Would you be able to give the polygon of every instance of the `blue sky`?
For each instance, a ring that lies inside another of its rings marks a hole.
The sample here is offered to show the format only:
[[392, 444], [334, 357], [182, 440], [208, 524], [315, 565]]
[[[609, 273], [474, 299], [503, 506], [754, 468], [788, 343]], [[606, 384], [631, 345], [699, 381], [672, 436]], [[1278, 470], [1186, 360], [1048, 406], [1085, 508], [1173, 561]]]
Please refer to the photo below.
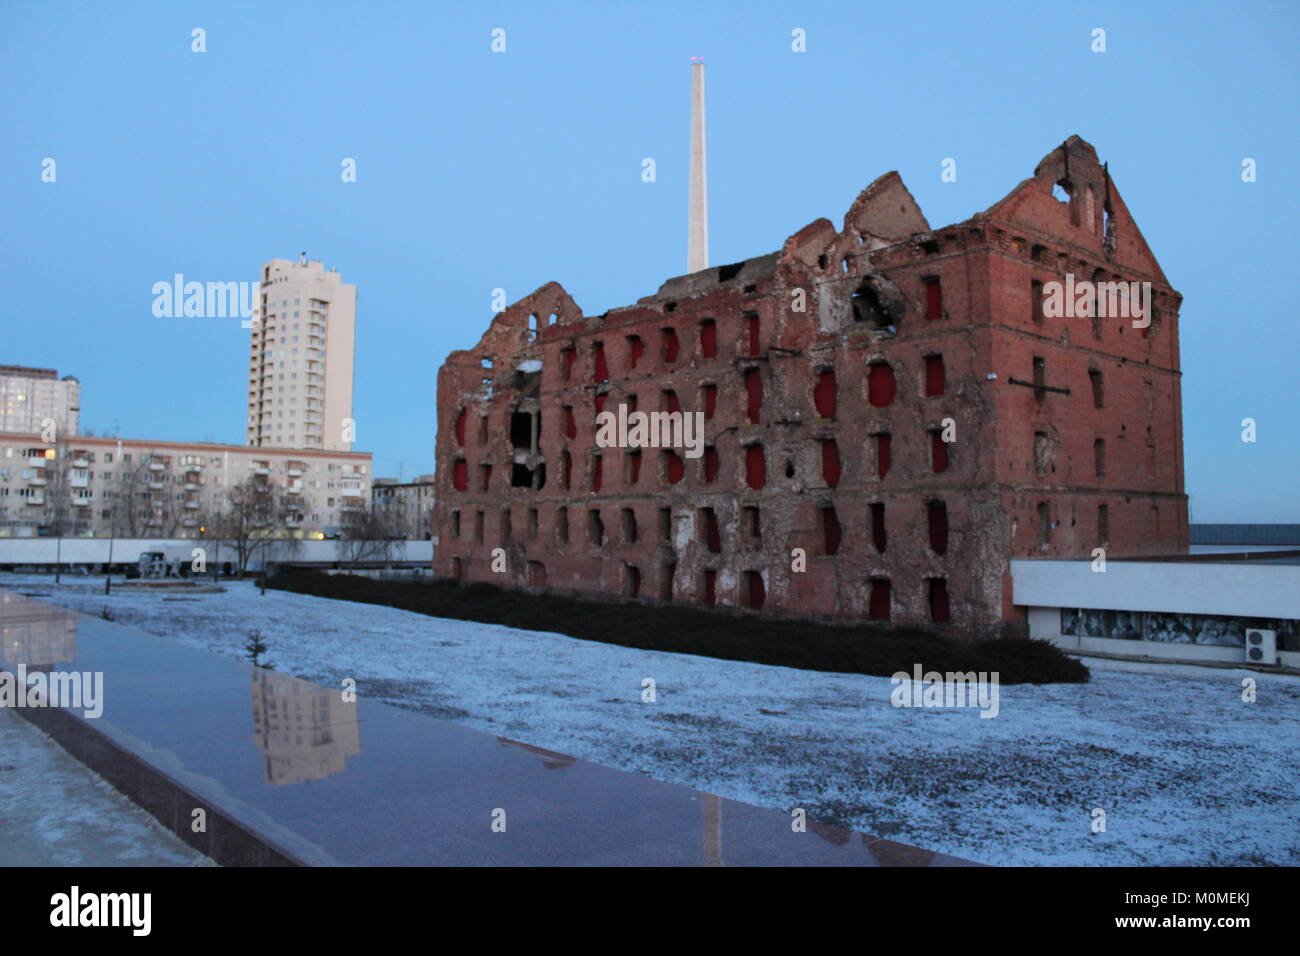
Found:
[[[306, 251], [359, 286], [355, 404], [359, 448], [375, 453], [377, 474], [432, 472], [436, 368], [451, 349], [472, 347], [490, 318], [491, 290], [502, 286], [512, 301], [550, 280], [561, 281], [589, 315], [630, 303], [685, 269], [690, 56], [708, 61], [711, 261], [728, 262], [775, 250], [789, 234], [820, 215], [837, 223], [859, 190], [880, 173], [897, 168], [935, 226], [963, 220], [1004, 195], [1072, 132], [1094, 143], [1175, 288], [1181, 291], [1186, 474], [1194, 521], [1300, 521], [1296, 385], [1300, 335], [1288, 292], [1297, 278], [1297, 61], [1300, 9], [1295, 3], [890, 4], [836, 3], [475, 4], [379, 3], [7, 3], [0, 10], [0, 206], [6, 213], [0, 236], [0, 362], [52, 367], [82, 379], [83, 426], [134, 437], [242, 442], [248, 333], [233, 319], [154, 319], [150, 287], [178, 272], [202, 281], [254, 280], [261, 262]], [[958, 159], [958, 182], [939, 181], [944, 157]], [[1092, 28], [1107, 30], [1107, 53], [1090, 52]], [[358, 182], [340, 182], [343, 158], [356, 158]], [[1258, 442], [1241, 442], [1241, 419], [1257, 420]], [[1257, 160], [1258, 182], [1241, 182], [1242, 158]], [[57, 160], [57, 183], [40, 182], [43, 158]], [[640, 181], [644, 157], [657, 160], [657, 183]], [[191, 29], [206, 30], [207, 53], [191, 52]], [[792, 29], [806, 30], [807, 53], [790, 51]], [[506, 53], [492, 54], [490, 32], [506, 29]]]

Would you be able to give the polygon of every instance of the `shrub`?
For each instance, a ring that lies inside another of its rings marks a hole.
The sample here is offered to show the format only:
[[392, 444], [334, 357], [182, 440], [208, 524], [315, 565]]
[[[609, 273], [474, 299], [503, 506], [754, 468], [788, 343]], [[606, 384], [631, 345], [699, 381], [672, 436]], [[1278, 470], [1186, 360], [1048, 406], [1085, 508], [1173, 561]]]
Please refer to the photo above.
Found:
[[1048, 642], [1021, 638], [961, 640], [914, 626], [840, 625], [674, 605], [656, 606], [624, 601], [601, 601], [560, 595], [532, 593], [479, 582], [464, 585], [444, 579], [421, 583], [376, 580], [361, 576], [284, 571], [268, 581], [271, 588], [348, 601], [378, 604], [438, 617], [555, 633], [614, 645], [813, 670], [886, 676], [902, 671], [909, 673], [918, 662], [924, 671], [997, 671], [1000, 683], [1078, 683], [1090, 680], [1087, 667]]

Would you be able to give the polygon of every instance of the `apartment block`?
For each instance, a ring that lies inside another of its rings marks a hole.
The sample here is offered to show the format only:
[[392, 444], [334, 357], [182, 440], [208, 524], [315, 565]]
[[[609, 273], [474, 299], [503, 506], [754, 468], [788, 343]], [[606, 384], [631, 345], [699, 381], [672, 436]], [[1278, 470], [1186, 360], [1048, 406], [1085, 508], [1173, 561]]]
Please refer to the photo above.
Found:
[[77, 434], [79, 427], [80, 383], [73, 375], [59, 378], [56, 370], [0, 365], [0, 432], [38, 434], [46, 432], [46, 422], [53, 422], [55, 436], [71, 436]]
[[372, 468], [370, 453], [266, 448], [208, 443], [184, 443], [82, 436], [45, 444], [36, 435], [0, 434], [0, 536], [201, 537], [226, 507], [231, 487], [250, 477], [276, 488], [286, 512], [281, 531], [295, 537], [335, 537], [350, 513], [363, 511], [369, 504]]
[[338, 270], [328, 270], [318, 261], [307, 261], [305, 254], [297, 261], [273, 259], [262, 266], [260, 294], [253, 310], [249, 360], [247, 444], [265, 448], [301, 448], [328, 451], [351, 451], [355, 431], [352, 406], [356, 304], [356, 286], [343, 283]]
[[402, 482], [396, 479], [386, 478], [375, 478], [371, 489], [374, 511], [387, 515], [394, 533], [411, 540], [427, 540], [433, 536], [435, 489], [436, 476], [432, 474], [418, 475], [412, 482]]
[[[558, 283], [549, 283], [495, 316], [475, 348], [451, 353], [438, 373], [435, 573], [526, 588], [840, 619], [930, 623], [967, 636], [1024, 631], [1025, 612], [1012, 603], [1011, 559], [1185, 553], [1189, 534], [1183, 476], [1178, 319], [1181, 296], [1171, 287], [1093, 146], [1071, 136], [998, 202], [960, 224], [932, 228], [897, 173], [884, 174], [856, 197], [839, 228], [822, 218], [800, 229], [770, 254], [673, 278], [633, 305], [588, 317]], [[683, 447], [598, 443], [601, 411], [702, 417], [703, 443], [696, 458]], [[1114, 313], [1063, 315], [1051, 307], [1051, 288], [1076, 283], [1150, 283], [1148, 321]]]

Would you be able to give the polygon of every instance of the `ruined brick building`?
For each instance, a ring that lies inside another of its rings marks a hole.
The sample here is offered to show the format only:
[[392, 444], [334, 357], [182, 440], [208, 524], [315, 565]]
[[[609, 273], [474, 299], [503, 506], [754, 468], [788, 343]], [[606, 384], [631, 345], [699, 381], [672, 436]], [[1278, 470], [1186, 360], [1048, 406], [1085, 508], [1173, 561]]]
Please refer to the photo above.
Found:
[[[1072, 136], [1003, 199], [963, 223], [932, 229], [896, 172], [879, 177], [850, 206], [840, 230], [821, 218], [788, 237], [779, 252], [667, 280], [656, 294], [598, 316], [586, 316], [559, 284], [550, 283], [496, 315], [475, 349], [452, 352], [438, 374], [436, 574], [531, 588], [847, 619], [937, 622], [964, 634], [993, 634], [1021, 616], [1010, 603], [1009, 558], [1030, 556], [1089, 557], [1101, 546], [1112, 556], [1186, 551], [1188, 531], [1184, 490], [1177, 320], [1181, 297], [1171, 288], [1091, 145]], [[596, 447], [595, 416], [621, 404], [634, 409], [704, 412], [706, 451], [692, 460], [677, 449]], [[1121, 317], [1052, 317], [1044, 314], [1044, 287], [1069, 275], [1079, 282], [1151, 282], [1153, 305], [1148, 328]]]

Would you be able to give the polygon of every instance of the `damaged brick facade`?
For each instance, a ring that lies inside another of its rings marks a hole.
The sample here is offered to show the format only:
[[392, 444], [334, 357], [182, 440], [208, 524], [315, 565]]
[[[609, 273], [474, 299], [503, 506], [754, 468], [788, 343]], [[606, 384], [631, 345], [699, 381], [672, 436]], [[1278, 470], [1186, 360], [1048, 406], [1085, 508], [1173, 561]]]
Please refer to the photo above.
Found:
[[[1181, 297], [1171, 288], [1091, 145], [1073, 136], [998, 203], [967, 221], [933, 230], [896, 172], [878, 178], [852, 204], [839, 230], [822, 218], [791, 235], [779, 252], [675, 278], [634, 305], [589, 318], [557, 283], [550, 283], [496, 315], [476, 348], [452, 353], [438, 374], [436, 574], [538, 589], [754, 609], [799, 616], [934, 623], [971, 636], [1013, 630], [1022, 613], [1010, 604], [1009, 559], [1029, 556], [1082, 557], [1184, 552], [1187, 545], [1177, 321]], [[705, 451], [698, 459], [656, 448], [599, 448], [595, 415], [623, 404], [631, 410], [705, 412]], [[1046, 317], [1042, 288], [1069, 273], [1077, 280], [1151, 282], [1155, 309], [1147, 330], [1127, 318]]]

